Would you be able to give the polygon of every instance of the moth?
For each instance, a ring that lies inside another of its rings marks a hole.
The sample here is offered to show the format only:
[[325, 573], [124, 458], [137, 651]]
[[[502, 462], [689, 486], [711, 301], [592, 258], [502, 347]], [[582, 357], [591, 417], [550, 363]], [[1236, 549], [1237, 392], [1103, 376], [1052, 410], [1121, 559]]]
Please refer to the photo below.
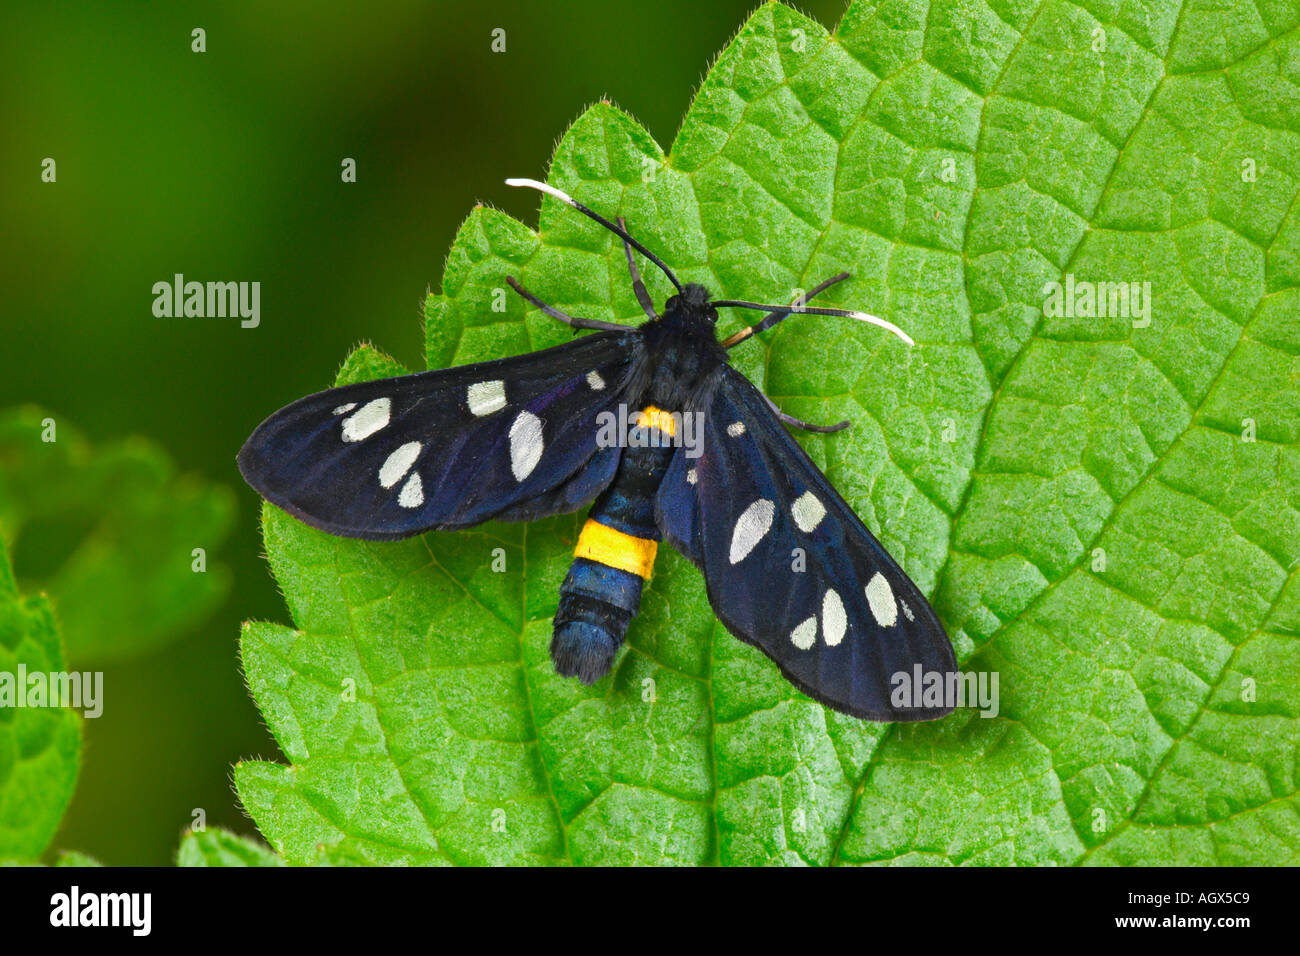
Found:
[[[815, 426], [786, 415], [727, 361], [727, 351], [795, 313], [864, 320], [912, 341], [892, 323], [864, 313], [804, 304], [848, 274], [835, 275], [789, 306], [716, 299], [701, 284], [681, 282], [666, 264], [625, 230], [548, 184], [520, 178], [506, 183], [538, 189], [595, 221], [622, 239], [632, 288], [647, 320], [636, 327], [571, 316], [539, 300], [510, 276], [506, 280], [516, 292], [547, 315], [590, 334], [552, 348], [509, 358], [339, 387], [305, 397], [270, 415], [237, 454], [242, 475], [264, 498], [312, 527], [343, 537], [389, 541], [433, 530], [466, 529], [491, 519], [517, 522], [574, 512], [593, 501], [560, 593], [550, 650], [556, 672], [592, 684], [610, 672], [650, 577], [659, 543], [665, 540], [701, 570], [712, 610], [733, 635], [763, 651], [797, 689], [835, 710], [872, 721], [934, 720], [953, 709], [890, 694], [902, 678], [950, 681], [957, 671], [951, 643], [926, 598], [827, 480], [785, 426], [832, 433], [850, 425]], [[636, 265], [634, 251], [661, 270], [677, 290], [657, 312]], [[716, 329], [720, 307], [766, 311], [762, 320], [720, 341]], [[617, 440], [609, 440], [611, 418], [629, 423]], [[697, 435], [693, 448], [680, 440], [692, 424]]]

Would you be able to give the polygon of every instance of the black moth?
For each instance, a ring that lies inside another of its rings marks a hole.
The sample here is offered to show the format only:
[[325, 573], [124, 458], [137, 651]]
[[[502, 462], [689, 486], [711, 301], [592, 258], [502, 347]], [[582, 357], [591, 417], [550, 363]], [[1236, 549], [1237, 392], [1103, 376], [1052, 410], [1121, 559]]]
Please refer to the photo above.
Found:
[[[634, 292], [648, 319], [637, 328], [569, 316], [546, 305], [508, 277], [513, 288], [548, 315], [594, 334], [537, 353], [336, 388], [303, 398], [273, 414], [255, 430], [237, 457], [244, 479], [266, 499], [312, 526], [340, 536], [380, 540], [476, 525], [487, 520], [526, 521], [577, 510], [595, 499], [560, 595], [550, 652], [558, 673], [592, 683], [609, 673], [640, 599], [659, 541], [665, 539], [702, 570], [711, 607], [733, 635], [765, 652], [797, 688], [833, 709], [870, 720], [925, 720], [951, 713], [952, 705], [921, 705], [908, 693], [895, 702], [893, 688], [920, 678], [949, 686], [956, 668], [952, 646], [927, 600], [829, 483], [781, 423], [822, 432], [848, 426], [812, 426], [786, 416], [727, 361], [725, 350], [797, 312], [861, 318], [907, 336], [885, 321], [846, 310], [714, 300], [702, 285], [681, 283], [662, 261], [618, 226], [544, 183], [510, 180], [546, 192], [600, 223], [623, 239]], [[657, 315], [633, 260], [633, 248], [662, 270], [678, 290]], [[765, 319], [721, 342], [716, 335], [717, 307], [766, 309]], [[611, 419], [631, 422], [616, 441], [607, 440]], [[698, 424], [694, 449], [677, 436]], [[809, 298], [848, 275], [840, 274], [810, 292]]]

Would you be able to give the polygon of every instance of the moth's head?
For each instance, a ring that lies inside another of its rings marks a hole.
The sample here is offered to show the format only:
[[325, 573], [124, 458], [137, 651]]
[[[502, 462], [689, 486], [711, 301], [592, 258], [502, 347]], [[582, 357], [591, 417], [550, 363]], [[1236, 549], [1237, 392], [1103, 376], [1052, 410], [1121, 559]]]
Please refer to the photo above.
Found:
[[666, 303], [663, 318], [679, 325], [711, 328], [716, 324], [718, 316], [716, 310], [711, 304], [712, 296], [704, 286], [697, 283], [687, 283], [678, 294], [669, 298]]

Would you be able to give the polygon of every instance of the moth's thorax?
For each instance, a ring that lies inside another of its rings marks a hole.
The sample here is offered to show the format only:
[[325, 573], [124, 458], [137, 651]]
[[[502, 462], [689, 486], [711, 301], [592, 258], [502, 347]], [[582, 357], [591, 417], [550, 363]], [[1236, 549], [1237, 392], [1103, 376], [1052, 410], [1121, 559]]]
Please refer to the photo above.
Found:
[[674, 411], [681, 411], [714, 371], [727, 360], [716, 336], [716, 312], [709, 304], [711, 296], [703, 286], [693, 283], [685, 286], [682, 292], [668, 300], [662, 315], [640, 326], [646, 346], [651, 374], [643, 399]]

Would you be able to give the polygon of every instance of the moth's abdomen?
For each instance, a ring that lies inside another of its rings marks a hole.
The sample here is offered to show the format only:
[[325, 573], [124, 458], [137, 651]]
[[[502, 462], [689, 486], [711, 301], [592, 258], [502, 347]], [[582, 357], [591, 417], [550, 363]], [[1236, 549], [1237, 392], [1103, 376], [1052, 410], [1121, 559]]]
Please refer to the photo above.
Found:
[[640, 433], [624, 454], [614, 481], [595, 504], [580, 535], [573, 564], [562, 585], [550, 650], [555, 667], [562, 676], [576, 676], [585, 684], [593, 684], [609, 672], [626, 636], [628, 626], [638, 611], [644, 582], [651, 576], [660, 534], [654, 519], [655, 494], [674, 449], [664, 438], [670, 438], [676, 427], [653, 407], [643, 412], [634, 431]]
[[[585, 684], [593, 684], [608, 673], [625, 638], [630, 621], [638, 612], [645, 577], [619, 567], [612, 567], [590, 558], [577, 557], [561, 587], [559, 606], [555, 617], [551, 653], [556, 670], [563, 676], [576, 676]], [[607, 532], [614, 531], [589, 520], [582, 537], [587, 539], [589, 528]], [[653, 562], [655, 541], [645, 541], [651, 547], [649, 560]]]

